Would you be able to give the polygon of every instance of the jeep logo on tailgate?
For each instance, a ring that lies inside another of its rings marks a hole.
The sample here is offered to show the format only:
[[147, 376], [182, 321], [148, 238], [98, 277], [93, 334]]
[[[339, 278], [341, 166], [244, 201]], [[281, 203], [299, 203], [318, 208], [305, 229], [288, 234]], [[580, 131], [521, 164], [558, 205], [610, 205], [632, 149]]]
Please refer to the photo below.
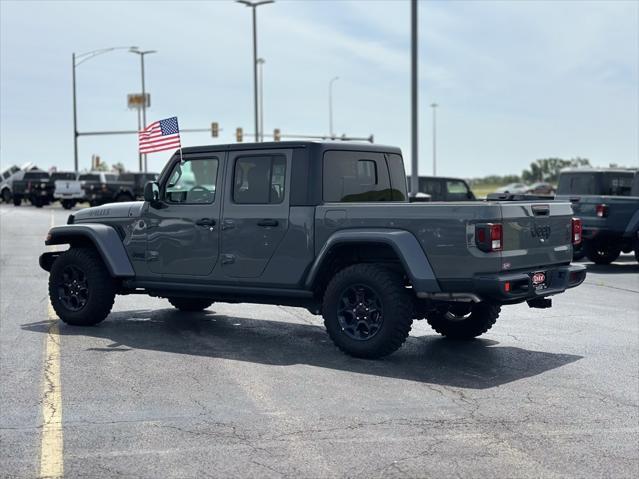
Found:
[[534, 238], [539, 238], [541, 242], [545, 241], [550, 237], [551, 233], [551, 227], [548, 225], [543, 226], [533, 225], [531, 228], [531, 236]]

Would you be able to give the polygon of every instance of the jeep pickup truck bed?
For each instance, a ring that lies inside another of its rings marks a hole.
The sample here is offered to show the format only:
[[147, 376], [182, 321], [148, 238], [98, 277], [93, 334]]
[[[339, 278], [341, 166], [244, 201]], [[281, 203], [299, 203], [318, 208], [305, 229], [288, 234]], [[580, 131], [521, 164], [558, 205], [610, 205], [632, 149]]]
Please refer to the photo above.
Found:
[[531, 307], [550, 307], [549, 297], [584, 282], [585, 267], [570, 264], [573, 244], [581, 239], [580, 221], [573, 219], [570, 202], [544, 201], [478, 201], [443, 203], [408, 203], [402, 152], [393, 147], [325, 142], [280, 142], [186, 148], [170, 159], [157, 182], [147, 184], [144, 202], [117, 203], [82, 210], [70, 216], [68, 225], [51, 228], [45, 244], [71, 244], [68, 252], [45, 252], [40, 258], [41, 267], [50, 272], [49, 293], [54, 308], [62, 320], [72, 324], [95, 324], [108, 316], [115, 294], [146, 294], [167, 298], [178, 310], [203, 310], [215, 301], [267, 303], [300, 306], [323, 316], [328, 333], [338, 347], [353, 356], [373, 358], [393, 353], [406, 339], [413, 319], [426, 319], [435, 330], [448, 337], [471, 338], [484, 333], [494, 324], [502, 305], [527, 301]]

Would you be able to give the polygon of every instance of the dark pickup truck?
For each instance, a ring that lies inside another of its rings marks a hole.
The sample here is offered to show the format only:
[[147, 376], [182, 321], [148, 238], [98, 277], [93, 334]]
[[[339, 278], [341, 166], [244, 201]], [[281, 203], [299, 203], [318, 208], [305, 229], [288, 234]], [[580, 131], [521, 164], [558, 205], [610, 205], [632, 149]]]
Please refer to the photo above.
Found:
[[200, 311], [215, 302], [248, 302], [304, 307], [315, 314], [322, 314], [329, 336], [342, 351], [358, 357], [375, 358], [390, 354], [403, 344], [415, 319], [426, 319], [437, 332], [452, 338], [467, 339], [482, 335], [494, 325], [502, 306], [524, 302], [535, 309], [551, 307], [550, 297], [582, 283], [587, 273], [584, 265], [571, 265], [573, 244], [581, 241], [580, 221], [573, 218], [570, 201], [472, 201], [445, 203], [408, 203], [403, 159], [398, 148], [375, 145], [311, 142], [281, 142], [271, 143], [219, 145], [185, 148], [169, 160], [158, 181], [146, 184], [145, 201], [111, 204], [82, 210], [70, 216], [67, 225], [53, 227], [46, 237], [45, 245], [70, 244], [68, 251], [49, 251], [40, 256], [40, 267], [50, 272], [49, 295], [53, 307], [63, 322], [79, 325], [97, 324], [108, 316], [116, 294], [145, 294], [168, 299], [173, 306], [184, 311]]
[[21, 180], [14, 181], [13, 186], [13, 193], [12, 197], [14, 206], [20, 206], [23, 200], [27, 200], [37, 207], [41, 207], [50, 203], [53, 196], [53, 183], [50, 182], [50, 175], [47, 171], [32, 170], [25, 173]]
[[608, 264], [616, 260], [622, 251], [628, 253], [634, 251], [639, 262], [639, 174], [637, 170], [606, 168], [608, 169], [575, 169], [563, 171], [559, 178], [557, 199], [572, 202], [575, 215], [583, 221], [583, 241], [582, 252], [592, 261], [598, 264]]
[[147, 182], [157, 179], [158, 173], [124, 173], [120, 175], [109, 173], [96, 172], [81, 175], [80, 179], [83, 183], [86, 198], [91, 206], [98, 206], [106, 203], [115, 202], [124, 202], [131, 201], [143, 198], [144, 186]]

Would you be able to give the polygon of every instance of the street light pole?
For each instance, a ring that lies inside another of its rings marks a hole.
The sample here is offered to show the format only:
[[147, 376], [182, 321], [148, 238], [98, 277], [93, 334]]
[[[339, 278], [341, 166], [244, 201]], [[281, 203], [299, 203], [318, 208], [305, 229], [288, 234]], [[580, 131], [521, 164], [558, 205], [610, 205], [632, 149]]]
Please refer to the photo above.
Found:
[[259, 65], [259, 111], [259, 121], [260, 141], [264, 143], [264, 119], [263, 96], [263, 66], [266, 61], [262, 58], [258, 58], [257, 62]]
[[77, 107], [76, 84], [76, 66], [75, 53], [72, 53], [72, 84], [73, 106], [73, 112], [74, 150], [74, 170], [77, 176], [79, 170], [78, 153], [78, 141], [77, 118]]
[[263, 0], [259, 1], [241, 0], [235, 0], [239, 3], [252, 8], [253, 45], [253, 63], [254, 85], [254, 106], [255, 128], [255, 137], [257, 142], [258, 140], [260, 131], [259, 130], [258, 103], [257, 69], [257, 30], [256, 11], [257, 7], [265, 4], [274, 3], [274, 0]]
[[78, 155], [78, 144], [77, 140], [79, 135], [77, 127], [77, 103], [76, 80], [76, 68], [84, 62], [89, 60], [94, 57], [108, 52], [116, 50], [138, 48], [136, 47], [111, 47], [107, 48], [99, 49], [80, 54], [72, 53], [72, 85], [73, 107], [73, 119], [74, 141], [74, 170], [77, 175], [79, 170]]
[[340, 78], [336, 76], [329, 81], [329, 134], [331, 138], [334, 138], [335, 136], [333, 128], [333, 117], [332, 96], [332, 91], [333, 83]]
[[418, 9], [417, 0], [411, 0], [411, 144], [412, 156], [411, 161], [411, 179], [410, 192], [415, 196], [418, 192], [418, 54], [418, 33], [417, 35], [418, 25], [417, 19], [418, 13]]
[[[143, 101], [142, 106], [142, 129], [146, 128], [147, 124], [146, 119], [146, 114], [147, 100], [145, 88], [145, 75], [144, 56], [148, 54], [152, 54], [157, 52], [156, 50], [152, 50], [142, 51], [136, 47], [129, 50], [132, 53], [138, 54], [140, 56], [141, 68], [141, 75], [142, 97]], [[147, 155], [139, 154], [139, 160], [140, 164], [139, 167], [141, 171], [147, 172]], [[142, 165], [142, 157], [144, 160], [144, 165]]]
[[433, 176], [436, 176], [436, 132], [437, 134], [436, 125], [436, 109], [439, 105], [437, 103], [433, 103], [430, 105], [432, 108], [433, 133]]

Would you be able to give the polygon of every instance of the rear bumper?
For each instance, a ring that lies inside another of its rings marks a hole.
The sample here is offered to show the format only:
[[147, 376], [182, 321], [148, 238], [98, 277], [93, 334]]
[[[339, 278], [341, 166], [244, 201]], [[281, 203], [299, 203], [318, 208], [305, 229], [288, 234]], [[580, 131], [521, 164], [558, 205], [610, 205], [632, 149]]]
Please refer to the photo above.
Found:
[[[483, 298], [503, 304], [516, 303], [561, 293], [568, 289], [580, 285], [586, 279], [586, 266], [578, 264], [549, 267], [529, 271], [502, 273], [493, 275], [482, 275], [474, 278], [474, 288], [477, 295]], [[546, 275], [546, 287], [538, 290], [532, 283], [532, 273], [544, 271]]]

